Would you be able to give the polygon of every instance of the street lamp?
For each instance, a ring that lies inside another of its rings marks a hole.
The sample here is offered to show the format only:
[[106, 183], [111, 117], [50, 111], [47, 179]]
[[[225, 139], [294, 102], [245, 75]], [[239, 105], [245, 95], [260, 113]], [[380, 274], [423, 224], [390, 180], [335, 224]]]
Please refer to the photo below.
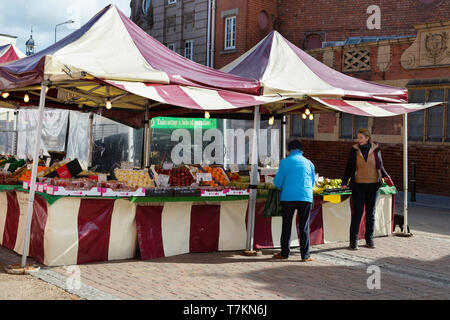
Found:
[[62, 23], [56, 25], [55, 28], [55, 44], [56, 42], [56, 37], [57, 27], [65, 24], [75, 23], [75, 21], [70, 19], [71, 20], [68, 20]]

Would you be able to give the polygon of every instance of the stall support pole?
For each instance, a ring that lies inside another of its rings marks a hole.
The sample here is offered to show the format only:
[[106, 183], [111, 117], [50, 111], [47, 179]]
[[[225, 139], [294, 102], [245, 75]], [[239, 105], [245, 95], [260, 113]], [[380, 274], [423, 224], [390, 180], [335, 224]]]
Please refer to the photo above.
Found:
[[29, 250], [30, 236], [31, 223], [33, 210], [35, 194], [36, 186], [37, 170], [39, 159], [40, 148], [41, 142], [41, 135], [43, 120], [43, 116], [45, 105], [46, 94], [46, 90], [48, 83], [47, 81], [43, 81], [41, 87], [38, 120], [37, 132], [33, 157], [32, 173], [30, 189], [27, 214], [26, 227], [21, 265], [22, 268], [25, 268], [26, 264], [26, 260], [28, 255]]
[[150, 158], [149, 160], [150, 135], [149, 111], [149, 100], [147, 100], [145, 112], [145, 117], [144, 136], [144, 161], [143, 166], [144, 168], [148, 168], [150, 166], [149, 163]]
[[88, 161], [88, 168], [92, 166], [93, 152], [93, 144], [94, 146], [93, 139], [94, 139], [93, 134], [93, 127], [94, 115], [91, 111], [89, 114], [89, 139], [88, 144], [89, 142]]
[[252, 255], [258, 253], [253, 250], [254, 242], [254, 235], [256, 204], [257, 189], [256, 189], [258, 182], [258, 162], [259, 148], [258, 143], [260, 123], [260, 107], [256, 105], [255, 109], [254, 120], [254, 127], [252, 141], [251, 173], [251, 181], [249, 201], [248, 227], [247, 236], [246, 250], [243, 254]]
[[282, 119], [282, 140], [281, 138], [282, 145], [282, 149], [281, 147], [282, 153], [282, 158], [283, 160], [286, 156], [286, 116], [283, 116]]
[[403, 233], [397, 233], [398, 236], [407, 237], [411, 236], [413, 234], [408, 233], [408, 176], [408, 116], [405, 112], [404, 117], [404, 130], [403, 153], [403, 175], [404, 193], [403, 216], [404, 216]]

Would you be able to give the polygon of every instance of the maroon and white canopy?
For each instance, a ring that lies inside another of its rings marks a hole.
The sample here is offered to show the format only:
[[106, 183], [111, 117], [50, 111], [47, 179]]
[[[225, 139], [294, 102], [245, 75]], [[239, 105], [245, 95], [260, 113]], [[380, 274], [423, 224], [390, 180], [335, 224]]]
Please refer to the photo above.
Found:
[[8, 45], [0, 46], [0, 64], [16, 60], [25, 57], [25, 54], [24, 54], [17, 48], [15, 44], [6, 44]]
[[82, 27], [55, 44], [33, 55], [5, 65], [0, 65], [0, 90], [16, 89], [38, 84], [47, 79], [55, 84], [65, 81], [88, 80], [106, 82], [119, 88], [159, 102], [195, 109], [233, 109], [265, 103], [281, 99], [259, 97], [261, 90], [260, 81], [230, 74], [201, 65], [183, 57], [172, 51], [146, 33], [113, 5], [108, 5]]
[[287, 40], [276, 31], [273, 31], [245, 54], [221, 69], [223, 71], [236, 75], [259, 80], [264, 88], [264, 96], [276, 96], [300, 98], [307, 96], [334, 110], [368, 116], [390, 116], [419, 110], [437, 104], [407, 104], [407, 89], [388, 86], [362, 80], [346, 75], [331, 68], [320, 62]]

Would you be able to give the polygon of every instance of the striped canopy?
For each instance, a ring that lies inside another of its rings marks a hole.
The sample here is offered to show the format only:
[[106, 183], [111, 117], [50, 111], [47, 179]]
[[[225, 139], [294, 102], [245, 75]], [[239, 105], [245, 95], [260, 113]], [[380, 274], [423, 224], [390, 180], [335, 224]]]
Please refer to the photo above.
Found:
[[259, 80], [264, 88], [264, 96], [278, 96], [304, 99], [305, 95], [311, 98], [313, 102], [318, 103], [334, 110], [355, 114], [369, 116], [389, 116], [407, 113], [429, 107], [436, 104], [407, 104], [407, 89], [388, 86], [361, 80], [341, 73], [320, 62], [287, 40], [277, 31], [273, 31], [245, 54], [221, 69], [223, 71], [236, 75]]
[[15, 44], [6, 44], [8, 45], [0, 46], [0, 64], [16, 60], [25, 57], [25, 54], [24, 54], [17, 48]]
[[[53, 45], [33, 55], [5, 65], [0, 65], [0, 90], [11, 90], [40, 84], [44, 80], [49, 80], [56, 87], [61, 83], [72, 81], [94, 81], [115, 86], [117, 94], [126, 91], [161, 103], [201, 110], [241, 108], [278, 100], [279, 98], [260, 97], [260, 81], [230, 74], [201, 65], [183, 57], [172, 51], [146, 33], [113, 5], [108, 5], [82, 27]], [[82, 94], [95, 94], [100, 92], [92, 86]], [[78, 86], [77, 91], [89, 87]], [[134, 101], [144, 107], [145, 99], [138, 103]], [[91, 105], [99, 105], [98, 100]], [[113, 106], [121, 102], [117, 101]]]

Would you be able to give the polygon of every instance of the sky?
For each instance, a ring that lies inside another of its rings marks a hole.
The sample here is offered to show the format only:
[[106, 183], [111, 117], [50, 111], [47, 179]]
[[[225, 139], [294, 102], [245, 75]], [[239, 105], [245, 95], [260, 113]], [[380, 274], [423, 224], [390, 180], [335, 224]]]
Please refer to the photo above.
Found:
[[33, 38], [37, 47], [37, 51], [42, 50], [54, 43], [55, 37], [55, 25], [71, 19], [76, 23], [63, 25], [57, 27], [57, 40], [60, 40], [83, 25], [98, 12], [108, 5], [113, 4], [117, 6], [126, 16], [130, 17], [130, 0], [40, 0], [36, 1], [32, 0], [0, 0], [2, 8], [0, 11], [0, 34], [6, 34], [18, 37], [16, 43], [19, 49], [25, 53], [25, 42], [29, 39], [31, 28], [33, 28]]

